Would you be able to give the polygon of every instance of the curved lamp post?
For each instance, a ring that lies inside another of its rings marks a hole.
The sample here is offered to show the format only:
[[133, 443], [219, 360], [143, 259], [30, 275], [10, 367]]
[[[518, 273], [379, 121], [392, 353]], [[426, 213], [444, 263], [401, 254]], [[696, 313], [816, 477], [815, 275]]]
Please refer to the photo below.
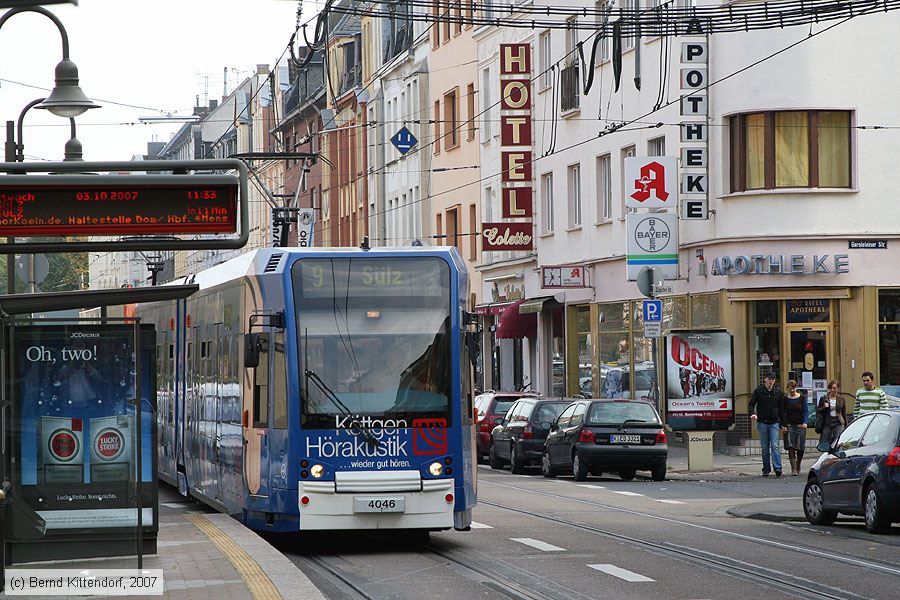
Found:
[[55, 67], [55, 85], [48, 97], [38, 104], [37, 108], [46, 109], [58, 116], [65, 117], [72, 117], [77, 116], [92, 108], [100, 107], [86, 96], [79, 86], [78, 70], [76, 65], [69, 58], [69, 45], [67, 33], [61, 21], [52, 13], [43, 7], [22, 7], [13, 9], [0, 16], [0, 28], [14, 15], [24, 12], [35, 12], [43, 15], [52, 20], [59, 30], [62, 40], [62, 60]]
[[[23, 108], [18, 118], [17, 125], [16, 162], [24, 162], [23, 126], [26, 113], [32, 108], [40, 108], [42, 103], [46, 102], [46, 98], [39, 98], [32, 101]], [[82, 155], [82, 146], [80, 142], [76, 137], [76, 127], [74, 117], [70, 117], [70, 138], [66, 143], [63, 161], [76, 161], [83, 160]]]

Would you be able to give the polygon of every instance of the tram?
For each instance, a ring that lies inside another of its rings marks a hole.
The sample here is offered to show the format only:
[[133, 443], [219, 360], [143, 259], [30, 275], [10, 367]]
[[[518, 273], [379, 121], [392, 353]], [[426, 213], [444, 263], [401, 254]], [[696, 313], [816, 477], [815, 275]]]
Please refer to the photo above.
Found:
[[457, 250], [449, 247], [342, 249], [271, 248], [252, 251], [177, 283], [197, 283], [201, 289], [188, 299], [139, 305], [137, 315], [157, 328], [158, 386], [159, 477], [180, 491], [238, 519], [255, 530], [286, 532], [305, 530], [382, 529], [426, 531], [469, 528], [475, 500], [476, 459], [469, 352], [475, 337], [466, 333], [468, 282], [465, 267]]

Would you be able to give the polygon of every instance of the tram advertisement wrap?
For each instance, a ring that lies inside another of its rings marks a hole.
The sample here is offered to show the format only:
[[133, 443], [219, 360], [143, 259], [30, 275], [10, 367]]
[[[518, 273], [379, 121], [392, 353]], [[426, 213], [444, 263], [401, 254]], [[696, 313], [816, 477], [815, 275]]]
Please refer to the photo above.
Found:
[[722, 430], [730, 428], [734, 422], [733, 349], [733, 337], [725, 330], [699, 330], [695, 331], [671, 331], [665, 340], [666, 421], [669, 426], [678, 431], [699, 431]]
[[[12, 336], [15, 407], [13, 426], [19, 437], [16, 444], [18, 468], [13, 472], [17, 496], [46, 523], [46, 534], [75, 532], [85, 529], [135, 528], [137, 521], [135, 490], [137, 474], [137, 417], [135, 410], [136, 357], [132, 324], [15, 326]], [[142, 447], [141, 483], [142, 517], [144, 526], [156, 528], [156, 483], [154, 478], [156, 457], [155, 336], [152, 327], [141, 327], [141, 411]]]

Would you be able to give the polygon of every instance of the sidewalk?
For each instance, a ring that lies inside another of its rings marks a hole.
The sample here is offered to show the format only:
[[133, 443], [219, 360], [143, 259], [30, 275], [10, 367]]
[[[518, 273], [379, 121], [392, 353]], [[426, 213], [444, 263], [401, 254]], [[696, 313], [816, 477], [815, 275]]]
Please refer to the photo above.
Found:
[[[143, 569], [162, 569], [165, 581], [164, 598], [174, 600], [235, 600], [249, 598], [261, 600], [324, 600], [324, 596], [292, 562], [254, 532], [227, 515], [208, 512], [203, 506], [185, 502], [170, 487], [160, 483], [158, 554], [144, 556]], [[7, 568], [134, 569], [137, 564], [136, 556], [121, 558], [106, 558], [60, 561], [14, 565]], [[57, 600], [64, 596], [46, 596]]]

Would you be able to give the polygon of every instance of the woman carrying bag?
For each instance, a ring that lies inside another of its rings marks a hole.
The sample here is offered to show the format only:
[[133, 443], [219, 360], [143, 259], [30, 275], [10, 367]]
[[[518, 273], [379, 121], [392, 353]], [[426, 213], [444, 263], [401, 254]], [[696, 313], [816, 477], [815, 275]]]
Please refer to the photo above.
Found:
[[822, 420], [822, 428], [820, 440], [828, 442], [833, 447], [846, 426], [847, 421], [846, 414], [846, 406], [845, 401], [839, 392], [839, 384], [834, 380], [828, 381], [827, 394], [820, 399], [817, 406], [817, 414]]
[[785, 397], [785, 422], [786, 430], [784, 434], [784, 445], [788, 451], [792, 474], [796, 476], [800, 474], [802, 457], [804, 453], [807, 424], [809, 408], [808, 408], [805, 395], [800, 393], [797, 388], [797, 381], [789, 380], [787, 384], [787, 393]]

